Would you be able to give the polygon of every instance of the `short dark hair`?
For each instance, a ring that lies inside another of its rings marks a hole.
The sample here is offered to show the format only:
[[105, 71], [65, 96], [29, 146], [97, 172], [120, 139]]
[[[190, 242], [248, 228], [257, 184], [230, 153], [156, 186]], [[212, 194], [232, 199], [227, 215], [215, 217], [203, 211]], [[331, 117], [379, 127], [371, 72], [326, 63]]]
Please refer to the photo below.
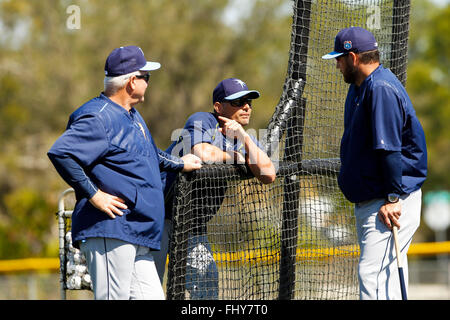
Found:
[[373, 50], [364, 52], [358, 53], [359, 58], [361, 62], [361, 63], [366, 64], [380, 62], [380, 55], [378, 49]]

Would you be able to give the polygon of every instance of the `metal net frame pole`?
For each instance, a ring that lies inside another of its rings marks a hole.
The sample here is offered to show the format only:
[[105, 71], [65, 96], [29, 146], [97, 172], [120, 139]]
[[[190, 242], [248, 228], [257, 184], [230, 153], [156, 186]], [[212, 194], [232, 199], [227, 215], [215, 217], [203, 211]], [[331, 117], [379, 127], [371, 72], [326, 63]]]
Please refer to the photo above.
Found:
[[407, 56], [408, 46], [409, 30], [410, 8], [410, 0], [394, 0], [393, 7], [392, 41], [391, 70], [405, 87], [407, 75], [406, 71], [407, 67]]
[[186, 175], [180, 173], [176, 182], [173, 210], [172, 223], [172, 231], [169, 244], [169, 260], [167, 286], [167, 300], [185, 300], [186, 257], [188, 242], [188, 234], [187, 230], [191, 230], [188, 224], [191, 220], [190, 215], [191, 210], [188, 204], [190, 201], [190, 194], [191, 187]]
[[[285, 148], [284, 161], [291, 162], [301, 163], [302, 159], [303, 134], [306, 105], [306, 100], [302, 96], [306, 78], [307, 55], [309, 35], [309, 25], [311, 9], [311, 1], [303, 1], [297, 0], [294, 4], [294, 16], [291, 42], [290, 73], [290, 79], [293, 79], [295, 84], [300, 84], [296, 90], [291, 90], [292, 100], [291, 112], [287, 127]], [[279, 294], [278, 298], [281, 300], [289, 300], [293, 298], [295, 286], [295, 268], [298, 233], [298, 223], [300, 183], [298, 177], [299, 171], [292, 173], [285, 178], [283, 208], [281, 240], [280, 265], [280, 281]]]
[[71, 217], [73, 211], [65, 211], [65, 197], [69, 194], [74, 192], [74, 189], [70, 188], [64, 191], [60, 196], [58, 202], [58, 210], [57, 214], [58, 218], [59, 240], [59, 249], [60, 271], [60, 294], [61, 300], [66, 300], [66, 291], [67, 287], [66, 282], [66, 266], [67, 258], [66, 260], [65, 241], [66, 219]]

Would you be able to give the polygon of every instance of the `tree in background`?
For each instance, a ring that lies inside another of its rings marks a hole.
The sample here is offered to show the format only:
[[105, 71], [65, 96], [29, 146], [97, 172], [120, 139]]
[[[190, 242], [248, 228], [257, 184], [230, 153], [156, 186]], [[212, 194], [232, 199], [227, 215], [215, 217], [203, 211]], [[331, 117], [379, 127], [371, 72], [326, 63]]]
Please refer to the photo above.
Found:
[[424, 191], [431, 190], [450, 190], [450, 132], [449, 128], [450, 122], [450, 26], [450, 3], [440, 8], [428, 1], [418, 0], [413, 0], [410, 32], [409, 55], [407, 89], [417, 113], [424, 127], [427, 143], [429, 162], [429, 176], [424, 185]]
[[[116, 47], [133, 44], [141, 47], [149, 60], [161, 62], [163, 68], [152, 73], [145, 102], [138, 107], [148, 124], [158, 146], [163, 149], [169, 145], [172, 131], [183, 126], [187, 117], [194, 112], [212, 110], [211, 95], [216, 84], [224, 78], [233, 76], [245, 79], [249, 86], [262, 91], [262, 97], [255, 106], [259, 109], [252, 119], [252, 126], [256, 129], [265, 127], [280, 96], [286, 70], [290, 36], [290, 14], [277, 14], [287, 1], [255, 1], [249, 16], [244, 16], [237, 22], [226, 21], [224, 14], [230, 1], [198, 0], [165, 1], [79, 0], [31, 1], [27, 0], [0, 0], [0, 27], [2, 31], [0, 59], [0, 140], [2, 147], [0, 155], [0, 259], [57, 254], [57, 226], [55, 215], [57, 198], [61, 191], [68, 187], [57, 174], [46, 157], [46, 152], [55, 140], [64, 130], [70, 113], [103, 90], [104, 64], [107, 55]], [[72, 12], [68, 8], [72, 5], [78, 6], [81, 19], [78, 28], [67, 28]]]

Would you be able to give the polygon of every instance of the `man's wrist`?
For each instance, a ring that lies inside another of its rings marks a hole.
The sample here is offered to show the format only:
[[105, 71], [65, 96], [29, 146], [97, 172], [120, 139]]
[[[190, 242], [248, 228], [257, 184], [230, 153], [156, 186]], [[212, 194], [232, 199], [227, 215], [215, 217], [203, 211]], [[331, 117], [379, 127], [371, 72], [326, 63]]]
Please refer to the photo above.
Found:
[[400, 195], [396, 193], [389, 193], [386, 197], [386, 199], [385, 197], [387, 203], [397, 203], [399, 201], [400, 197]]
[[246, 141], [246, 139], [250, 139], [250, 135], [244, 130], [241, 131], [238, 137], [244, 144]]

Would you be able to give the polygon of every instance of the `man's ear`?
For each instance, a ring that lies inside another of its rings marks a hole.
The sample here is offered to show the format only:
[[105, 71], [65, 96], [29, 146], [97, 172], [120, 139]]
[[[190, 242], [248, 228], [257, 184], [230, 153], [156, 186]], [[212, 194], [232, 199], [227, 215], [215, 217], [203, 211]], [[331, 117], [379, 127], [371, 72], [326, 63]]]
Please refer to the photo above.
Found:
[[359, 58], [357, 54], [353, 52], [349, 52], [349, 54], [348, 55], [354, 67], [355, 66], [358, 64], [359, 60]]
[[132, 91], [136, 88], [135, 79], [136, 81], [136, 76], [131, 76], [128, 80], [128, 81], [126, 86]]
[[222, 103], [218, 102], [215, 102], [214, 105], [214, 110], [217, 112], [215, 113], [222, 114], [222, 110], [223, 106]]

